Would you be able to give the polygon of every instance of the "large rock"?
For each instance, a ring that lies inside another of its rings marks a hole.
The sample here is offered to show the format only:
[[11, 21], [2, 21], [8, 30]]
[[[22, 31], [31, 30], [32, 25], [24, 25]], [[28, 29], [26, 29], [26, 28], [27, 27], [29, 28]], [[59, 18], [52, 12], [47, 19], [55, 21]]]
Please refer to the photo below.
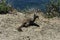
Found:
[[57, 18], [47, 19], [45, 18], [39, 14], [39, 21], [37, 18], [36, 23], [40, 25], [40, 27], [33, 26], [26, 28], [22, 28], [23, 32], [21, 32], [17, 31], [17, 29], [21, 24], [22, 22], [20, 21], [24, 19], [22, 18], [26, 18], [23, 16], [26, 15], [18, 12], [17, 15], [13, 14], [0, 15], [0, 40], [60, 40], [60, 18], [55, 17]]

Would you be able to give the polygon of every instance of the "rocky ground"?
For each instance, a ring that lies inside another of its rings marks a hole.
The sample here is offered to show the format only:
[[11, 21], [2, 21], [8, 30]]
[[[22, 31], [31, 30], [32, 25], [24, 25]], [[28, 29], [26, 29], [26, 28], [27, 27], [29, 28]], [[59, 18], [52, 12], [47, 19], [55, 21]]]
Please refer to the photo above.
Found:
[[22, 23], [21, 20], [23, 20], [24, 16], [24, 14], [17, 12], [17, 15], [13, 14], [7, 14], [1, 15], [0, 13], [0, 40], [60, 40], [60, 18], [55, 17], [55, 18], [48, 19], [43, 17], [43, 15], [42, 17], [40, 13], [39, 16], [39, 21], [37, 18], [36, 23], [41, 27], [31, 26], [27, 28], [22, 28], [23, 32], [19, 32], [17, 29], [21, 24]]

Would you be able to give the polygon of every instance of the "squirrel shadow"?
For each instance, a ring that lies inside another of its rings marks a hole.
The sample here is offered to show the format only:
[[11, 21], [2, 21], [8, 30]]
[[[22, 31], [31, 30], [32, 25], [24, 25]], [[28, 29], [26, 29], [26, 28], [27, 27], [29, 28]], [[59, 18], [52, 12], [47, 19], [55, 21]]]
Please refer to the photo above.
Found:
[[22, 31], [21, 27], [22, 28], [25, 27], [26, 28], [31, 26], [35, 26], [39, 27], [39, 25], [33, 22], [30, 22], [27, 26], [26, 23], [25, 23], [18, 28], [18, 31]]
[[34, 14], [34, 19], [29, 21], [30, 22], [26, 22], [21, 25], [18, 29], [18, 31], [22, 31], [21, 27], [22, 28], [25, 27], [26, 28], [31, 26], [35, 26], [39, 27], [39, 25], [35, 23], [34, 23], [37, 17], [38, 18], [40, 17], [35, 15]]

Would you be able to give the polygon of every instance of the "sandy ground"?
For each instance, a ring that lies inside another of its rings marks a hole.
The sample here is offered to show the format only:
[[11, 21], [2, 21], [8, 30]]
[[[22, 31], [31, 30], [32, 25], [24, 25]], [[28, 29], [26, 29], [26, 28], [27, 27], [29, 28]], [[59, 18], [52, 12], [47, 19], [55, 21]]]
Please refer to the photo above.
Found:
[[0, 40], [60, 40], [60, 18], [54, 17], [56, 18], [48, 19], [47, 19], [43, 17], [39, 14], [39, 21], [37, 18], [36, 23], [39, 24], [40, 27], [32, 26], [31, 26], [27, 28], [22, 28], [23, 32], [19, 32], [17, 29], [21, 24], [22, 23], [21, 20], [23, 20], [24, 16], [24, 14], [18, 12], [17, 15], [13, 14], [10, 14], [0, 15]]

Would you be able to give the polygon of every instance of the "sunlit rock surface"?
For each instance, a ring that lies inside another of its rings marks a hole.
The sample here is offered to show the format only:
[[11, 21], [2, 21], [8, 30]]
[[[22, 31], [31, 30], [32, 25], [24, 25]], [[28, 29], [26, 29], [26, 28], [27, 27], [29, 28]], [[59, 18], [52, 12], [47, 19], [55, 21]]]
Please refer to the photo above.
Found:
[[23, 32], [19, 32], [17, 29], [21, 24], [23, 22], [21, 22], [24, 18], [25, 14], [23, 14], [19, 12], [17, 12], [17, 15], [13, 14], [10, 14], [0, 15], [0, 40], [60, 40], [60, 18], [55, 17], [55, 18], [48, 19], [44, 18], [41, 14], [37, 14], [39, 15], [39, 21], [37, 18], [35, 22], [41, 26], [39, 27], [33, 26], [26, 28], [22, 28]]

